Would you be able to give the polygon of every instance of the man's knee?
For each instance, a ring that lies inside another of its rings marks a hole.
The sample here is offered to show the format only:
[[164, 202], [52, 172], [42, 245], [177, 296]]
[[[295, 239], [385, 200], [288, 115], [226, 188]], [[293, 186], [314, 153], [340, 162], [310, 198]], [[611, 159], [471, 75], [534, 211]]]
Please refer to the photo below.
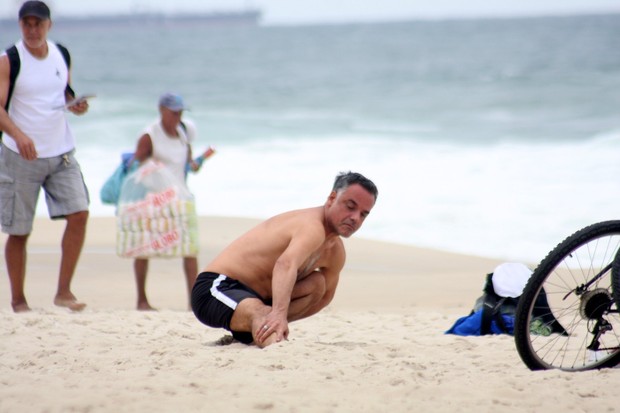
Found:
[[87, 211], [80, 211], [75, 213], [67, 215], [66, 218], [68, 224], [79, 226], [86, 226], [87, 220], [88, 222], [89, 212]]
[[252, 321], [257, 317], [264, 316], [270, 311], [270, 307], [264, 304], [260, 299], [254, 298], [245, 298], [238, 303], [230, 321], [230, 329], [238, 331], [251, 331]]
[[27, 235], [9, 235], [7, 238], [7, 244], [13, 246], [18, 247], [16, 246], [22, 247], [26, 245], [29, 238], [30, 234], [25, 234]]
[[327, 290], [325, 276], [319, 271], [315, 271], [305, 278], [298, 284], [299, 288], [293, 292], [293, 299], [303, 297], [309, 297], [312, 302], [317, 302], [321, 300], [325, 295]]

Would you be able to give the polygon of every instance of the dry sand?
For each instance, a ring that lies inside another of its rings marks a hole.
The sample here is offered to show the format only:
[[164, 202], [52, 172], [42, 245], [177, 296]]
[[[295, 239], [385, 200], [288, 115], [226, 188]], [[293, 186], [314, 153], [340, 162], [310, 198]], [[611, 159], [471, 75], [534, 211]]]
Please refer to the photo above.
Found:
[[[0, 279], [0, 413], [17, 412], [524, 412], [585, 412], [616, 411], [619, 399], [612, 386], [620, 377], [618, 368], [574, 374], [558, 371], [530, 372], [519, 359], [511, 336], [460, 337], [442, 334], [459, 316], [466, 315], [481, 292], [484, 275], [502, 261], [354, 238], [346, 241], [348, 258], [334, 302], [317, 316], [291, 324], [289, 341], [263, 349], [236, 343], [225, 346], [214, 345], [226, 332], [202, 326], [188, 310], [180, 259], [152, 260], [147, 289], [151, 303], [161, 311], [144, 313], [135, 311], [135, 290], [131, 261], [115, 256], [115, 227], [114, 218], [93, 218], [73, 286], [77, 297], [89, 304], [83, 313], [73, 313], [52, 304], [56, 284], [62, 224], [38, 218], [30, 242], [26, 290], [32, 312], [17, 315], [11, 311], [7, 272]], [[247, 218], [201, 217], [201, 266], [221, 248], [256, 222]]]

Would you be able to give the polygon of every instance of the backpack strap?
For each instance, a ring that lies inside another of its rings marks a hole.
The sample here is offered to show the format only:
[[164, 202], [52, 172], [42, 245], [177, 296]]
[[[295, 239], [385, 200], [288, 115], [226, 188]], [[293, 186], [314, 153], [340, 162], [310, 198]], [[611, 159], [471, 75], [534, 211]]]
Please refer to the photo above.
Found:
[[[68, 69], [70, 70], [71, 68], [71, 57], [69, 52], [67, 48], [62, 45], [58, 43], [56, 43], [56, 45], [64, 59]], [[69, 83], [67, 83], [65, 91], [66, 95], [67, 94], [73, 98], [75, 98], [75, 93]]]
[[[6, 54], [9, 61], [9, 86], [5, 104], [4, 108], [8, 113], [10, 102], [13, 92], [16, 79], [20, 70], [21, 63], [20, 61], [19, 54], [15, 45], [14, 45], [6, 50]], [[1, 140], [3, 131], [0, 130], [0, 142]]]
[[69, 52], [68, 49], [59, 43], [56, 43], [57, 48], [58, 48], [62, 55], [68, 68], [70, 69], [71, 67], [71, 57]]
[[19, 72], [21, 64], [17, 49], [18, 48], [14, 45], [6, 50], [6, 54], [9, 60], [10, 69], [9, 80], [9, 87], [7, 97], [5, 104], [5, 109], [8, 111], [10, 100], [14, 89], [14, 85]]
[[483, 290], [484, 293], [483, 298], [482, 309], [481, 330], [480, 334], [483, 335], [490, 334], [491, 330], [491, 323], [493, 318], [493, 314], [496, 308], [497, 304], [497, 298], [493, 290], [492, 285], [492, 273], [487, 274], [485, 284]]
[[186, 144], [187, 148], [187, 163], [191, 162], [191, 148], [189, 140], [188, 132], [186, 124], [182, 121], [180, 121], [180, 126], [183, 132], [182, 141]]
[[500, 331], [507, 334], [508, 330], [503, 317], [502, 314], [501, 307], [506, 299], [502, 297], [498, 302], [495, 310], [493, 316], [494, 321], [495, 319], [496, 325]]
[[182, 132], [180, 135], [180, 140], [189, 147], [190, 145], [187, 127], [185, 123], [182, 121], [181, 120], [179, 125]]
[[500, 296], [494, 291], [492, 281], [493, 272], [487, 275], [487, 276], [483, 291], [484, 291], [482, 307], [481, 329], [480, 334], [483, 335], [492, 334], [491, 327], [492, 320], [496, 322], [496, 326], [503, 332], [508, 332], [503, 318], [500, 309], [506, 298]]
[[481, 328], [480, 335], [492, 334], [491, 325], [492, 321], [495, 321], [497, 329], [504, 333], [509, 333], [502, 315], [501, 307], [505, 300], [505, 298], [490, 294], [486, 294], [485, 297], [482, 309]]
[[480, 334], [482, 335], [491, 334], [491, 323], [494, 318], [494, 313], [497, 305], [497, 301], [494, 297], [490, 295], [486, 295], [484, 300], [482, 309], [481, 328]]

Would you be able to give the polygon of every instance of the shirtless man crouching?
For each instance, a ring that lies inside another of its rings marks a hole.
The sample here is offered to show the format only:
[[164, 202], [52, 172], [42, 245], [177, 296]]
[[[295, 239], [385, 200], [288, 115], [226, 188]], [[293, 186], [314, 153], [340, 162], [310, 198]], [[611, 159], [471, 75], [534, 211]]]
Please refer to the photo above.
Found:
[[349, 172], [339, 174], [336, 178], [332, 190], [323, 206], [287, 212], [268, 219], [252, 229], [233, 242], [218, 255], [197, 278], [192, 293], [192, 308], [197, 318], [206, 325], [231, 331], [234, 338], [246, 344], [254, 343], [262, 347], [287, 339], [289, 332], [288, 323], [315, 314], [328, 305], [333, 299], [341, 271], [345, 263], [345, 251], [341, 237], [349, 237], [359, 229], [376, 202], [378, 192], [374, 183], [360, 174]]

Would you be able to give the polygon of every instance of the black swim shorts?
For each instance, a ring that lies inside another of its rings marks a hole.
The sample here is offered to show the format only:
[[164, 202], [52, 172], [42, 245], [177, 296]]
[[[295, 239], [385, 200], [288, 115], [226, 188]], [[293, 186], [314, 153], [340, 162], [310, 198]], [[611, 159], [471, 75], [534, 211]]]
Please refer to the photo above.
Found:
[[204, 272], [198, 275], [192, 291], [191, 302], [193, 312], [199, 321], [211, 327], [219, 328], [223, 328], [231, 332], [234, 338], [244, 343], [249, 344], [253, 342], [252, 334], [248, 332], [239, 332], [230, 330], [230, 323], [234, 312], [238, 304], [245, 298], [257, 298], [269, 305], [271, 305], [254, 291], [237, 280], [231, 279], [224, 275], [210, 272]]

